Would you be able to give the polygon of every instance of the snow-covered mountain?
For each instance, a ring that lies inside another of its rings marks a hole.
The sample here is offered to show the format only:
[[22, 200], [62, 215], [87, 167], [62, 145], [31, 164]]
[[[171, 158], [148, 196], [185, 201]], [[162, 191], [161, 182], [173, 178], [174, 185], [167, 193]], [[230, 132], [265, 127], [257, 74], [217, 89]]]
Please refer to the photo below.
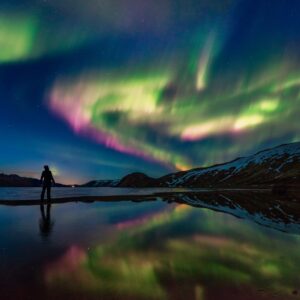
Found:
[[160, 185], [172, 187], [213, 187], [217, 186], [232, 187], [236, 187], [262, 185], [287, 184], [294, 185], [300, 184], [300, 142], [281, 145], [274, 148], [261, 151], [253, 155], [236, 159], [230, 162], [205, 168], [199, 168], [184, 172], [180, 172], [164, 176], [159, 179]]
[[300, 188], [300, 142], [281, 145], [271, 149], [267, 149], [247, 157], [238, 158], [230, 162], [205, 168], [198, 168], [187, 171], [174, 173], [158, 178], [153, 178], [141, 173], [136, 173], [128, 174], [120, 180], [104, 180], [92, 181], [82, 186], [105, 187], [103, 186], [116, 187], [195, 187], [199, 188], [220, 187], [236, 188], [247, 187], [261, 187], [287, 185]]

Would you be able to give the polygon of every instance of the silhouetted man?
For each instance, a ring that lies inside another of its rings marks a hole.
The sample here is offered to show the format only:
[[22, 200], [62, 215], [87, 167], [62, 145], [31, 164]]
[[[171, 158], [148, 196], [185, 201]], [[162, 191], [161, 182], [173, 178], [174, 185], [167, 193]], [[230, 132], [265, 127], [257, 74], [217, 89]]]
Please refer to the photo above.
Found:
[[41, 200], [44, 200], [44, 196], [46, 189], [47, 191], [47, 198], [49, 202], [51, 199], [51, 189], [52, 183], [55, 184], [54, 177], [53, 179], [52, 173], [47, 165], [45, 165], [44, 168], [44, 170], [41, 175], [41, 182], [43, 183], [43, 187], [41, 195]]

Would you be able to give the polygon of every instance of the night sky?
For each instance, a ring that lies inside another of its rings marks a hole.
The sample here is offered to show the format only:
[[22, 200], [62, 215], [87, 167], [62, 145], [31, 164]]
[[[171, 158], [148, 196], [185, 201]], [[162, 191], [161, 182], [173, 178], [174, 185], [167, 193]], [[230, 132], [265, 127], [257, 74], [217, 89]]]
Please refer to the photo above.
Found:
[[0, 0], [0, 129], [1, 139], [0, 172], [39, 177], [43, 164], [49, 164], [58, 182], [80, 183], [93, 179], [117, 179], [130, 172], [141, 171], [153, 176], [159, 176], [174, 171], [220, 163], [270, 147], [300, 140], [300, 0], [294, 0], [106, 0], [4, 0]]

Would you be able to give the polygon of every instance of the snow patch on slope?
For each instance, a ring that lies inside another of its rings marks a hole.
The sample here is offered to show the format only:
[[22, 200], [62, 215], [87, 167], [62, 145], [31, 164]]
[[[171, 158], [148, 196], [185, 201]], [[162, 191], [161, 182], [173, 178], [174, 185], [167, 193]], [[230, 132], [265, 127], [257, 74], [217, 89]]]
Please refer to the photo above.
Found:
[[297, 143], [289, 144], [282, 145], [274, 148], [261, 151], [252, 156], [239, 158], [235, 160], [228, 163], [223, 164], [201, 169], [195, 169], [186, 173], [178, 178], [174, 178], [174, 175], [168, 183], [171, 186], [176, 186], [181, 185], [191, 179], [195, 180], [203, 175], [209, 175], [213, 176], [221, 172], [225, 172], [225, 176], [220, 182], [224, 181], [233, 175], [237, 173], [251, 165], [260, 165], [268, 161], [277, 159], [275, 160], [287, 159], [281, 163], [281, 165], [275, 168], [270, 167], [267, 169], [271, 172], [276, 171], [278, 174], [285, 165], [292, 162], [296, 159], [300, 159], [300, 142]]

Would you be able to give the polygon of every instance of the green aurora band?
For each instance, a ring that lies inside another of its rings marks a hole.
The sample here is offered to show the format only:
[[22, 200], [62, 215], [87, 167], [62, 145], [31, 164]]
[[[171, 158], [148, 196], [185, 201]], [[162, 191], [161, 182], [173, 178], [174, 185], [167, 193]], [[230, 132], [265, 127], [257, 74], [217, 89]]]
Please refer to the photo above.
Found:
[[[212, 84], [208, 78], [211, 46], [211, 40], [208, 36], [208, 40], [199, 56], [199, 63], [193, 77], [188, 76], [189, 70], [181, 71], [181, 75], [177, 75], [176, 62], [171, 60], [152, 68], [148, 67], [137, 70], [128, 67], [126, 74], [121, 75], [113, 72], [100, 72], [82, 75], [77, 79], [59, 79], [49, 94], [49, 105], [57, 113], [67, 120], [74, 130], [80, 134], [87, 135], [116, 150], [150, 158], [180, 169], [185, 169], [197, 166], [197, 164], [207, 165], [235, 158], [240, 153], [250, 153], [254, 143], [259, 144], [269, 139], [286, 135], [300, 130], [297, 118], [300, 108], [300, 97], [297, 91], [300, 83], [300, 72], [289, 72], [287, 61], [277, 62], [276, 72], [273, 67], [265, 70], [263, 74], [257, 73], [251, 81], [241, 75], [238, 82], [231, 82], [229, 88], [226, 80], [217, 83], [212, 79]], [[231, 136], [235, 143], [226, 149], [222, 147], [208, 153], [206, 148], [201, 145], [202, 140], [223, 135]], [[299, 135], [295, 134], [291, 141], [299, 139]], [[184, 148], [185, 142], [189, 142], [189, 149]], [[174, 140], [181, 146], [173, 147]]]
[[41, 15], [33, 12], [29, 13], [14, 12], [4, 13], [0, 13], [0, 64], [26, 61], [36, 59], [47, 56], [53, 56], [76, 49], [86, 42], [92, 39], [92, 34], [85, 31], [79, 28], [74, 29], [69, 26], [64, 26], [64, 28], [58, 28], [48, 25]]

